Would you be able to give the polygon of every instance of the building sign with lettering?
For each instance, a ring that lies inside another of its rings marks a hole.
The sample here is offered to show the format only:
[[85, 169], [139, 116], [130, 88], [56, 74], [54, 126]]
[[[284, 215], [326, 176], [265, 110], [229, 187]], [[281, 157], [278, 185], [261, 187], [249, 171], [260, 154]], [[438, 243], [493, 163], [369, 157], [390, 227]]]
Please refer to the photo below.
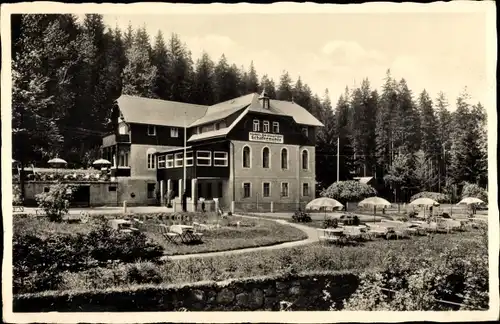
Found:
[[249, 132], [249, 141], [260, 142], [282, 144], [284, 143], [284, 139], [283, 135], [277, 134], [261, 133]]

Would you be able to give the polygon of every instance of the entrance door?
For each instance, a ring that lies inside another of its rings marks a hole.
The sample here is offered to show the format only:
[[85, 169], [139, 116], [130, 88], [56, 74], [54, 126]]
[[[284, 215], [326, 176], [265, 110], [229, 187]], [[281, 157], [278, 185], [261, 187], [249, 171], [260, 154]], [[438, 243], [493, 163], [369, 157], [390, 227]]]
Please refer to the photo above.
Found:
[[73, 207], [90, 207], [90, 185], [81, 185], [76, 187], [73, 191], [71, 204], [69, 204]]

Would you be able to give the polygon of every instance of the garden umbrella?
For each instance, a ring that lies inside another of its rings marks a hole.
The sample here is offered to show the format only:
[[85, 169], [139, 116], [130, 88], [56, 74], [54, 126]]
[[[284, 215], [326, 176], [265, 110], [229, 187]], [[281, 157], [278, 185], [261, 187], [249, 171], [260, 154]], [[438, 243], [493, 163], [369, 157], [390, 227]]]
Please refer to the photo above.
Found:
[[96, 166], [98, 168], [107, 167], [105, 166], [110, 166], [111, 164], [111, 162], [105, 159], [99, 159], [95, 161], [94, 160], [93, 165]]
[[485, 202], [481, 200], [481, 199], [473, 197], [468, 197], [463, 199], [456, 205], [464, 205], [471, 206], [472, 208], [472, 213], [475, 214], [475, 210], [473, 207], [476, 205], [482, 204]]
[[57, 169], [58, 167], [62, 167], [68, 164], [67, 163], [65, 160], [56, 157], [48, 161], [49, 162], [47, 163], [56, 168], [56, 172], [57, 174]]
[[391, 206], [391, 203], [385, 199], [384, 199], [380, 197], [371, 197], [367, 198], [358, 203], [358, 206], [364, 207], [365, 206], [373, 206], [374, 208], [374, 222], [375, 220], [376, 207], [387, 207]]
[[473, 197], [468, 197], [463, 199], [456, 205], [460, 205], [467, 204], [465, 205], [478, 204], [482, 204], [485, 202], [481, 200], [481, 199]]
[[306, 206], [306, 211], [307, 209], [314, 210], [319, 210], [323, 208], [325, 212], [325, 219], [326, 217], [326, 210], [329, 209], [340, 209], [344, 207], [341, 203], [334, 199], [325, 197], [321, 197], [313, 200], [309, 202]]
[[[432, 206], [439, 206], [440, 204], [436, 201], [432, 199], [428, 198], [418, 198], [411, 202], [410, 201], [410, 205], [415, 206], [425, 206], [423, 207]], [[424, 210], [424, 218], [425, 216], [425, 208]]]

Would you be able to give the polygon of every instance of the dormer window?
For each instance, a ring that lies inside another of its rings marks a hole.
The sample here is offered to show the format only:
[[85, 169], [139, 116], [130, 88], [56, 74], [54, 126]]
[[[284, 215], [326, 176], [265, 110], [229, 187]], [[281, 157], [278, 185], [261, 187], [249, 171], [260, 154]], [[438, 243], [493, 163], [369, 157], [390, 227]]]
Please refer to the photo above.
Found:
[[256, 119], [254, 119], [253, 122], [253, 131], [255, 132], [259, 132], [260, 130], [260, 121]]
[[156, 127], [153, 125], [148, 125], [148, 127], [147, 132], [148, 136], [155, 136], [156, 134]]
[[262, 101], [262, 108], [265, 109], [270, 109], [270, 99], [264, 89], [260, 97], [258, 99]]

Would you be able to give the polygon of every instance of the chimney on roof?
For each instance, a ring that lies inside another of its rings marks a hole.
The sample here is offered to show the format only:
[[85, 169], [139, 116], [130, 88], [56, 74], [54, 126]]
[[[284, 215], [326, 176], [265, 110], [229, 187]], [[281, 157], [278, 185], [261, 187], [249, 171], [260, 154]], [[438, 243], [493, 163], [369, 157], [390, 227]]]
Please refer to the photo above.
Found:
[[265, 90], [266, 89], [264, 89], [261, 94], [259, 98], [258, 99], [262, 101], [262, 108], [264, 109], [268, 109], [270, 108], [270, 104], [269, 102], [270, 100]]

